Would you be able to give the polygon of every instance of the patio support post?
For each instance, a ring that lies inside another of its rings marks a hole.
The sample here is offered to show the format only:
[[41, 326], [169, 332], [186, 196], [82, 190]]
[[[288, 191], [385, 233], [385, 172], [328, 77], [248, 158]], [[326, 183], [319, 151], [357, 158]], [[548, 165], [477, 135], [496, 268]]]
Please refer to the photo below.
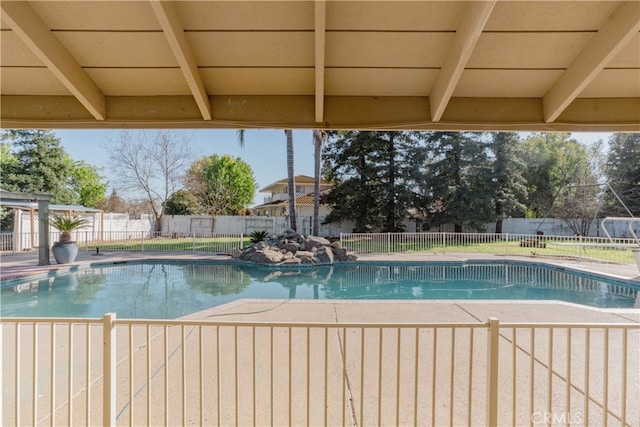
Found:
[[38, 213], [39, 217], [38, 226], [39, 234], [38, 265], [50, 265], [49, 250], [50, 243], [49, 238], [49, 201], [46, 199], [38, 199]]
[[499, 319], [490, 317], [488, 320], [487, 359], [487, 388], [486, 397], [487, 401], [486, 422], [486, 426], [497, 426], [497, 410], [498, 388], [499, 347]]

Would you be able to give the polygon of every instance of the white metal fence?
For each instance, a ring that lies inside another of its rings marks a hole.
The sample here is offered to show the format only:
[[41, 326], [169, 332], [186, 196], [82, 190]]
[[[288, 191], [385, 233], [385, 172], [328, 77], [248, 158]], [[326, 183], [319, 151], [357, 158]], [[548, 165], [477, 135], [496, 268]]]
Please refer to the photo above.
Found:
[[110, 314], [101, 319], [2, 319], [2, 425], [13, 425], [491, 425], [523, 425], [564, 424], [622, 426], [640, 425], [640, 324], [539, 324], [501, 323], [495, 318], [483, 323], [434, 323], [402, 324], [217, 322], [184, 320], [121, 320]]
[[[88, 231], [77, 231], [72, 233], [72, 239], [76, 241], [81, 251], [91, 252], [118, 251], [191, 251], [221, 253], [228, 253], [233, 250], [245, 246], [247, 242], [245, 234], [230, 234], [212, 233], [206, 234], [192, 233], [182, 234], [176, 233], [168, 234], [143, 231], [96, 232]], [[40, 242], [29, 233], [9, 234], [1, 236], [2, 250], [11, 253], [35, 249]], [[52, 244], [59, 239], [60, 232], [50, 232], [50, 240]]]
[[[340, 241], [342, 246], [357, 254], [378, 253], [408, 253], [412, 252], [445, 254], [450, 253], [474, 253], [509, 256], [521, 256], [558, 257], [609, 263], [634, 264], [634, 254], [631, 249], [640, 250], [640, 245], [633, 239], [573, 236], [557, 236], [518, 234], [456, 233], [427, 233], [340, 233]], [[88, 252], [105, 251], [193, 251], [220, 253], [228, 253], [234, 249], [241, 248], [249, 243], [248, 236], [243, 234], [153, 233], [142, 231], [101, 233], [78, 231], [73, 234], [73, 238], [78, 242], [80, 249]], [[1, 235], [2, 250], [9, 253], [19, 251], [13, 248], [37, 248], [37, 238], [33, 247], [30, 242], [33, 237], [29, 233]], [[59, 233], [53, 232], [51, 236], [51, 242], [56, 242]]]
[[415, 252], [441, 254], [454, 253], [476, 253], [497, 255], [555, 257], [625, 264], [635, 264], [632, 248], [640, 249], [640, 245], [633, 239], [573, 236], [558, 236], [515, 234], [450, 233], [343, 233], [339, 237], [343, 247], [358, 254], [377, 253], [406, 253]]

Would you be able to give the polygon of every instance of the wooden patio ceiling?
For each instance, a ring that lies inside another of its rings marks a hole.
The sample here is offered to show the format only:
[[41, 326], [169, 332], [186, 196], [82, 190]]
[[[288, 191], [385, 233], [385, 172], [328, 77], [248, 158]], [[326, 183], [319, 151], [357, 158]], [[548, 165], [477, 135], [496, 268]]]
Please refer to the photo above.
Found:
[[2, 128], [300, 128], [367, 129], [640, 131], [640, 1], [349, 1], [344, 0], [293, 1], [21, 1], [1, 0], [0, 117]]

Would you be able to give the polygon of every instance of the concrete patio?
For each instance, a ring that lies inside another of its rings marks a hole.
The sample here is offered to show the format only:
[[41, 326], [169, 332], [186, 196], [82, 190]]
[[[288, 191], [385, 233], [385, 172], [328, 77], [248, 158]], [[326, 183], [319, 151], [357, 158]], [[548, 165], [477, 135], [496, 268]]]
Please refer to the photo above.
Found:
[[[128, 425], [133, 410], [132, 424], [283, 425], [409, 425], [485, 425], [486, 406], [487, 319], [498, 318], [501, 323], [640, 324], [640, 309], [598, 309], [560, 302], [508, 301], [353, 301], [241, 300], [179, 318], [187, 324], [168, 327], [166, 344], [161, 326], [155, 326], [150, 340], [135, 326], [130, 341], [126, 324], [117, 325], [117, 425]], [[623, 346], [619, 329], [610, 332], [577, 330], [556, 329], [551, 337], [548, 329], [538, 329], [533, 343], [529, 329], [500, 329], [499, 348], [498, 425], [543, 424], [546, 416], [568, 419], [577, 425], [621, 425], [620, 391], [626, 386], [626, 425], [640, 425], [640, 409], [631, 398], [640, 394], [640, 331], [629, 329], [626, 340], [626, 371], [621, 371]], [[226, 259], [205, 254], [142, 254], [82, 255], [75, 265], [136, 259]], [[41, 273], [64, 266], [35, 267], [33, 254], [22, 254], [2, 259], [2, 279]], [[636, 267], [536, 259], [541, 262], [628, 279], [638, 279]], [[11, 373], [16, 360], [6, 351], [3, 357], [3, 425], [13, 424], [15, 379]], [[361, 256], [359, 260], [436, 261], [488, 258], [475, 255], [379, 255]], [[38, 397], [38, 423], [49, 424], [48, 411], [50, 394], [46, 379], [51, 376], [52, 364], [39, 362], [38, 379], [44, 383]], [[91, 423], [101, 422], [102, 370], [91, 367]], [[56, 377], [64, 378], [69, 372], [64, 366], [69, 331], [60, 327], [56, 331]], [[67, 385], [56, 386], [56, 423], [68, 423]], [[20, 385], [21, 424], [31, 424], [29, 382]], [[38, 360], [47, 360], [51, 348], [50, 329], [47, 325], [38, 331]], [[94, 366], [101, 367], [102, 330], [99, 326], [91, 331], [91, 350]], [[86, 392], [83, 381], [74, 384], [73, 413], [84, 414]], [[363, 329], [352, 324], [426, 324], [424, 328]], [[11, 349], [15, 340], [14, 326], [3, 323], [3, 349]], [[479, 329], [432, 328], [431, 323], [477, 325]], [[82, 327], [74, 328], [74, 345], [82, 349], [86, 330]], [[29, 351], [32, 329], [28, 326], [20, 333], [24, 351]], [[590, 342], [589, 383], [585, 383], [585, 341]], [[607, 388], [603, 382], [601, 357], [606, 348], [608, 369]], [[82, 374], [84, 359], [78, 359], [73, 373]], [[274, 324], [273, 328], [237, 326], [243, 324]], [[568, 338], [571, 344], [573, 362], [567, 366]], [[73, 424], [84, 425], [84, 415], [74, 415]], [[589, 412], [585, 413], [585, 387], [589, 392]], [[199, 386], [205, 394], [201, 413]], [[201, 354], [205, 364], [194, 361]], [[152, 394], [147, 409], [147, 392]], [[130, 369], [135, 373], [129, 385]], [[308, 324], [324, 324], [316, 329]], [[148, 356], [147, 347], [155, 349]], [[570, 402], [563, 393], [568, 390]]]

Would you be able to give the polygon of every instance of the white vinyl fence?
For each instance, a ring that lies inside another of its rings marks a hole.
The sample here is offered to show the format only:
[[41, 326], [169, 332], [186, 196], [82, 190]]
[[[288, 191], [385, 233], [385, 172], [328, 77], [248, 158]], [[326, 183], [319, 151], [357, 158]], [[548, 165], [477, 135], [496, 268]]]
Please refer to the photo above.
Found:
[[50, 319], [2, 318], [2, 425], [13, 425], [369, 425], [523, 425], [562, 424], [622, 426], [640, 425], [640, 323], [539, 324], [501, 323], [492, 317], [485, 323], [419, 323], [415, 324], [218, 322], [186, 320], [125, 320], [108, 313], [103, 319]]
[[[184, 216], [178, 215], [172, 216], [164, 216], [162, 222], [162, 232], [166, 234], [185, 234], [196, 233], [200, 234], [215, 233], [233, 233], [249, 235], [255, 231], [265, 231], [270, 234], [279, 235], [291, 227], [288, 218], [283, 216], [272, 217], [264, 216], [206, 216], [198, 215]], [[353, 224], [347, 222], [343, 224], [321, 224], [324, 219], [322, 216], [318, 235], [326, 237], [331, 236], [337, 236], [344, 231], [349, 231], [353, 228]], [[312, 216], [297, 216], [298, 231], [304, 235], [312, 235]]]

